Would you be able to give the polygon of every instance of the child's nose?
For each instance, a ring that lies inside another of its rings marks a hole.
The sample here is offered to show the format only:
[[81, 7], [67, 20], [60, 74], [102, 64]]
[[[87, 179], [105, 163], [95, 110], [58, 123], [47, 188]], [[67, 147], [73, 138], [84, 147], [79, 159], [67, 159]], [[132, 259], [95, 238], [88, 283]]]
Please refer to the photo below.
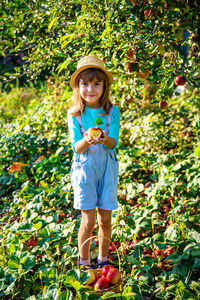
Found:
[[93, 85], [92, 84], [88, 84], [88, 90], [92, 91], [91, 90], [93, 89]]

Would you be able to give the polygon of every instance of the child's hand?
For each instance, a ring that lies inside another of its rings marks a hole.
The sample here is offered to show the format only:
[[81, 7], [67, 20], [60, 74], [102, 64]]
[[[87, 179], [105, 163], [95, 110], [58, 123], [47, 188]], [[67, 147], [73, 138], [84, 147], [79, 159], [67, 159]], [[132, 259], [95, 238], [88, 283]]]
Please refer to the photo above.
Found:
[[90, 139], [88, 137], [87, 130], [84, 135], [85, 135], [85, 140], [86, 138], [87, 143], [97, 145], [95, 144], [100, 144], [105, 142], [107, 140], [108, 136], [108, 132], [104, 132], [106, 131], [102, 132], [104, 133], [103, 138], [100, 138], [96, 140]]
[[108, 131], [104, 131], [104, 133], [103, 137], [98, 140], [100, 144], [101, 143], [104, 144], [108, 139], [108, 134], [109, 132]]
[[89, 138], [87, 132], [87, 130], [84, 134], [84, 137], [87, 143], [91, 144], [92, 140], [92, 139]]
[[93, 145], [99, 144], [99, 140], [95, 140], [88, 137], [87, 130], [84, 135], [85, 135], [85, 139], [88, 144], [95, 144]]

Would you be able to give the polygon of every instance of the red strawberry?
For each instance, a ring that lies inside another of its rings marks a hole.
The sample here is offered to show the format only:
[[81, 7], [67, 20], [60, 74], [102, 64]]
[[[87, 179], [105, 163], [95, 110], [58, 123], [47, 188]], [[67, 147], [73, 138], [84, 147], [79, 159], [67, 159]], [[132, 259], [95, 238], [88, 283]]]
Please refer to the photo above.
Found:
[[37, 244], [37, 240], [32, 238], [30, 240], [29, 238], [27, 245], [30, 247], [35, 247]]

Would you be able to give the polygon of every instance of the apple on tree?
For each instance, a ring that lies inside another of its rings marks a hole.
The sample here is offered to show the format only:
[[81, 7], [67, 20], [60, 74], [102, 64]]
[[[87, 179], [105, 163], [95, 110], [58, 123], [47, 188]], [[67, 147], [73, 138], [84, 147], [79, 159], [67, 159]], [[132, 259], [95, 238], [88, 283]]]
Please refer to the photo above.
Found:
[[161, 100], [159, 104], [159, 106], [161, 109], [165, 109], [168, 105], [167, 101], [163, 100]]
[[152, 9], [150, 8], [144, 11], [144, 15], [145, 19], [147, 19], [151, 17], [153, 13]]
[[135, 64], [133, 63], [129, 63], [127, 67], [126, 68], [126, 72], [127, 72], [131, 73], [135, 71]]
[[132, 59], [133, 59], [134, 53], [132, 48], [129, 48], [129, 51], [127, 55], [126, 56], [127, 58]]
[[175, 83], [178, 87], [179, 85], [182, 86], [186, 84], [186, 80], [185, 77], [180, 76], [176, 76], [175, 79]]

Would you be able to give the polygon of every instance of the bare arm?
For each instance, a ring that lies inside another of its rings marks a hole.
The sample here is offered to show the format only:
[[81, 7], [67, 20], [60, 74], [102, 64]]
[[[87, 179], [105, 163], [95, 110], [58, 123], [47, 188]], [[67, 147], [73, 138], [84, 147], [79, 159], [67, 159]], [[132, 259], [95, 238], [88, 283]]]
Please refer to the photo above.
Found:
[[82, 140], [79, 140], [79, 141], [75, 143], [75, 151], [79, 154], [83, 153], [89, 148], [90, 144], [89, 142], [88, 144], [88, 142], [85, 136], [84, 136]]
[[100, 143], [103, 143], [106, 147], [110, 149], [114, 148], [116, 144], [116, 140], [113, 138], [108, 136], [108, 132], [105, 132], [104, 134], [104, 138], [99, 139]]

